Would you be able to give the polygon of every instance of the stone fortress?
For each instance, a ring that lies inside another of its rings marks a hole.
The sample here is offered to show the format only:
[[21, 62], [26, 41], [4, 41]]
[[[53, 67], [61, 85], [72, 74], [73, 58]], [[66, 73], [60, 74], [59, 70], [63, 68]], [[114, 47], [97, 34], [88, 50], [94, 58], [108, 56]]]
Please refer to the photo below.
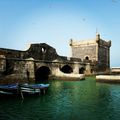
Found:
[[70, 44], [72, 51], [72, 57], [79, 58], [81, 58], [84, 62], [85, 60], [87, 61], [91, 60], [94, 63], [96, 63], [96, 69], [92, 70], [91, 73], [94, 71], [94, 72], [98, 72], [102, 71], [106, 72], [109, 71], [110, 67], [110, 53], [111, 41], [107, 41], [103, 40], [100, 38], [100, 34], [97, 33], [96, 36], [96, 38], [92, 40], [75, 41], [74, 42], [71, 38]]
[[110, 51], [111, 41], [106, 41], [101, 39], [99, 34], [96, 34], [96, 38], [92, 40], [78, 41], [70, 40], [70, 44], [72, 52], [72, 57], [67, 57], [58, 55], [55, 48], [52, 47], [45, 43], [35, 44], [31, 44], [29, 49], [25, 51], [15, 50], [10, 49], [0, 48], [0, 82], [17, 82], [22, 82], [31, 80], [32, 81], [37, 81], [49, 79], [84, 79], [84, 75], [95, 75], [101, 73], [101, 72], [105, 74], [109, 73], [110, 69]]

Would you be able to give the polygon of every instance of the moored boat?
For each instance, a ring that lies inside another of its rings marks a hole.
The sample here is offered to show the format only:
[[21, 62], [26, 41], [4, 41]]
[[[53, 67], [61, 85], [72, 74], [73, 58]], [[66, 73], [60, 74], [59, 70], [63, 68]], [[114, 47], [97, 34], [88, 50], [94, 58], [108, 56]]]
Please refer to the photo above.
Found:
[[25, 98], [22, 96], [25, 94], [40, 94], [41, 92], [46, 93], [44, 92], [48, 89], [49, 85], [50, 84], [30, 84], [27, 83], [23, 84], [14, 84], [4, 85], [0, 85], [0, 94], [6, 94], [4, 95], [11, 94], [19, 94], [23, 97], [21, 98]]

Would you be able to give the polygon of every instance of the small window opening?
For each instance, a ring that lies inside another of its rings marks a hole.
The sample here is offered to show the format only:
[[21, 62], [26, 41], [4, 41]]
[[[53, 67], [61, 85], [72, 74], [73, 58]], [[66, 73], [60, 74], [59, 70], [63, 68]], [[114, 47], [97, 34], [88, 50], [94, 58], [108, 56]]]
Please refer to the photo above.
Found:
[[89, 60], [89, 57], [87, 56], [84, 58], [87, 60]]
[[42, 53], [46, 53], [46, 48], [44, 47], [42, 47]]

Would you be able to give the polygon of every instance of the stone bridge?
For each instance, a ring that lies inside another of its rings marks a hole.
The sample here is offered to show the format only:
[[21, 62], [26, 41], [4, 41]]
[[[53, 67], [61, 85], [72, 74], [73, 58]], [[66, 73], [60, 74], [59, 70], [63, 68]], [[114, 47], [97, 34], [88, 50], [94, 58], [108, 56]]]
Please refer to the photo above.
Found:
[[12, 80], [34, 80], [36, 81], [50, 79], [56, 79], [73, 78], [71, 79], [75, 78], [80, 79], [80, 75], [83, 74], [91, 74], [94, 72], [95, 66], [89, 60], [81, 61], [81, 59], [75, 58], [68, 58], [64, 56], [59, 56], [54, 48], [44, 43], [40, 43], [42, 44], [31, 44], [30, 48], [28, 50], [24, 51], [13, 50], [9, 49], [5, 49], [1, 48], [0, 51], [0, 78], [2, 78]]

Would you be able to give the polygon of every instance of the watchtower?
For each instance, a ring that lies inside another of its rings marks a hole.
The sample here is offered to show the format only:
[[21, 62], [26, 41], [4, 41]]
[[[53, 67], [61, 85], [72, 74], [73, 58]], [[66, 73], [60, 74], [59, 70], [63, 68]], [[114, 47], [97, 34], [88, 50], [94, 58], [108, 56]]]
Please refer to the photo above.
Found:
[[99, 35], [97, 32], [96, 37], [97, 38], [89, 40], [75, 41], [71, 39], [70, 42], [70, 44], [72, 52], [72, 57], [79, 58], [80, 58], [84, 61], [85, 60], [90, 60], [95, 63], [96, 63], [96, 71], [105, 71], [109, 69], [110, 67], [110, 53], [111, 41], [107, 41], [103, 40], [100, 38], [100, 33]]

